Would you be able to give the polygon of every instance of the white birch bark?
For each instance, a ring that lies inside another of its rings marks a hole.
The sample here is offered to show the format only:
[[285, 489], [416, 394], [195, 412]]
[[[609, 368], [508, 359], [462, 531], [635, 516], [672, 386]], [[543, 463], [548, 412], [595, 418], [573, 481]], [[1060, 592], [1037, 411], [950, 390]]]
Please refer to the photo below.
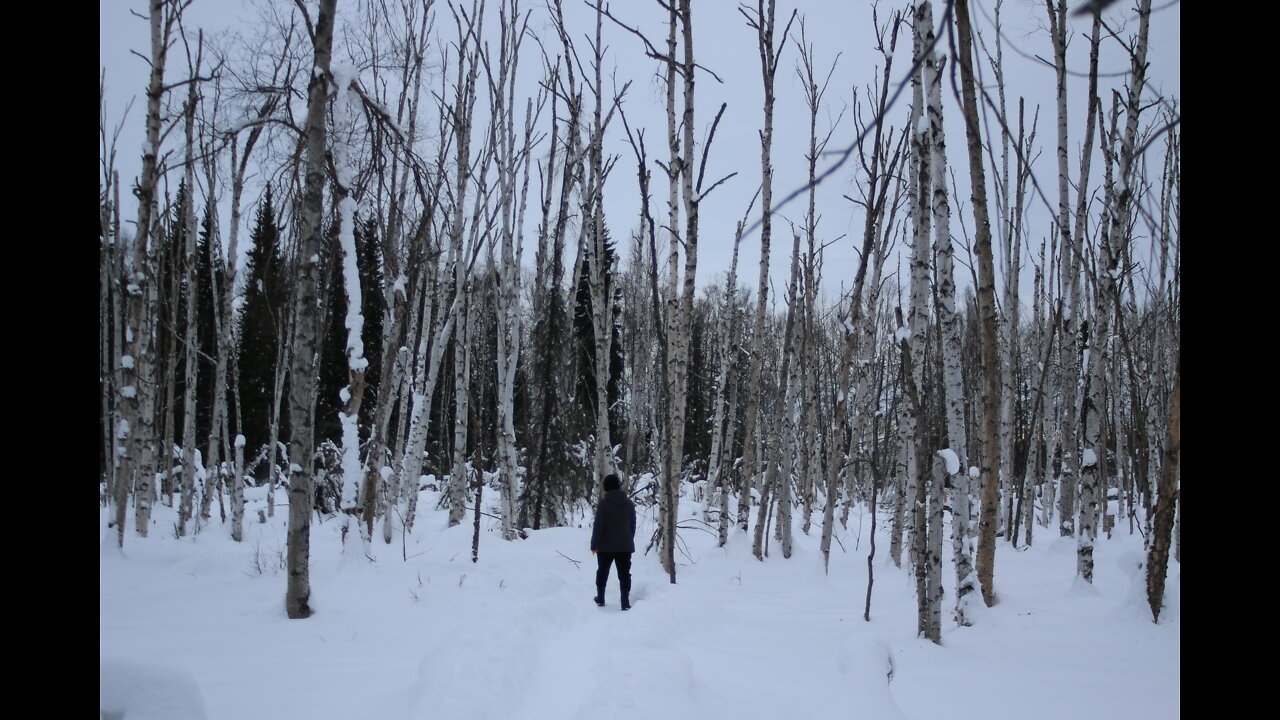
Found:
[[498, 301], [497, 361], [498, 367], [498, 442], [500, 505], [502, 535], [505, 540], [515, 539], [518, 531], [515, 520], [516, 499], [524, 472], [518, 462], [514, 421], [514, 386], [521, 341], [520, 292], [520, 258], [522, 254], [523, 195], [517, 200], [517, 180], [521, 163], [528, 163], [532, 116], [530, 111], [526, 125], [525, 146], [517, 155], [514, 116], [515, 89], [520, 46], [527, 24], [527, 19], [518, 25], [520, 12], [516, 0], [511, 0], [500, 10], [500, 64], [496, 81], [490, 68], [491, 99], [493, 118], [490, 137], [495, 148], [498, 165], [501, 265]]
[[135, 236], [129, 245], [124, 267], [123, 345], [118, 362], [120, 370], [119, 399], [120, 417], [115, 434], [119, 448], [120, 466], [114, 490], [114, 520], [119, 548], [123, 546], [127, 506], [137, 476], [153, 474], [154, 468], [148, 465], [144, 447], [152, 440], [147, 432], [151, 419], [143, 417], [140, 394], [145, 376], [143, 364], [149, 362], [145, 329], [147, 291], [153, 279], [148, 277], [148, 251], [155, 218], [155, 189], [159, 174], [157, 166], [161, 127], [161, 102], [164, 92], [164, 70], [170, 29], [177, 14], [176, 6], [163, 0], [151, 0], [149, 10], [151, 49], [151, 72], [147, 88], [146, 133], [142, 155], [142, 166], [135, 193], [138, 198], [138, 219]]
[[321, 244], [321, 221], [327, 129], [325, 116], [330, 82], [329, 71], [337, 0], [321, 0], [314, 27], [315, 62], [309, 85], [305, 137], [307, 149], [306, 181], [302, 206], [302, 225], [298, 258], [299, 282], [295, 299], [296, 319], [290, 390], [291, 427], [289, 492], [290, 508], [287, 536], [287, 567], [286, 612], [291, 619], [302, 619], [311, 616], [309, 570], [310, 544], [310, 522], [313, 504], [314, 389], [316, 382], [314, 370], [318, 351], [317, 300], [320, 279], [319, 256]]
[[231, 490], [232, 521], [231, 530], [232, 541], [239, 542], [243, 541], [244, 494], [244, 452], [245, 438], [243, 434], [237, 434], [233, 441], [235, 470]]
[[[190, 84], [186, 110], [186, 138], [187, 148], [185, 162], [186, 203], [183, 212], [185, 242], [182, 250], [183, 286], [187, 294], [184, 345], [183, 442], [181, 460], [181, 487], [194, 486], [196, 473], [195, 462], [195, 433], [196, 393], [199, 368], [196, 327], [197, 287], [195, 271], [196, 266], [195, 219], [193, 195], [194, 190], [193, 131], [196, 96], [194, 82]], [[139, 532], [145, 536], [143, 512], [140, 502], [137, 519]], [[178, 526], [179, 537], [186, 534], [186, 518], [180, 515]], [[165, 467], [172, 467], [169, 448], [164, 446]]]
[[679, 187], [678, 180], [682, 162], [676, 116], [676, 58], [677, 34], [680, 12], [673, 1], [669, 6], [666, 87], [668, 158], [668, 228], [669, 241], [664, 331], [665, 359], [663, 395], [667, 406], [662, 414], [663, 431], [660, 435], [661, 476], [659, 491], [659, 510], [660, 556], [663, 567], [671, 582], [675, 582], [674, 537], [678, 510], [679, 460], [674, 454], [674, 436], [683, 434], [683, 428], [674, 424], [674, 414], [670, 407], [675, 401], [673, 392], [676, 348], [678, 344], [679, 308], [677, 302], [678, 254]]
[[[754, 486], [760, 489], [762, 502], [766, 501], [763, 479], [767, 454], [760, 430], [761, 392], [763, 381], [762, 369], [765, 337], [765, 321], [768, 304], [770, 255], [772, 235], [772, 186], [773, 174], [772, 155], [774, 88], [777, 60], [773, 45], [775, 6], [774, 1], [757, 0], [756, 15], [754, 19], [747, 15], [748, 25], [756, 30], [763, 89], [763, 128], [761, 134], [761, 206], [760, 253], [756, 309], [753, 329], [744, 430], [743, 484], [739, 505], [739, 526], [745, 533], [749, 522], [750, 491]], [[762, 557], [758, 549], [755, 556]]]
[[[464, 278], [459, 278], [459, 295], [463, 308], [464, 321], [457, 328], [454, 339], [454, 410], [455, 414], [453, 438], [452, 465], [448, 489], [449, 505], [449, 516], [448, 523], [450, 527], [460, 524], [465, 518], [465, 503], [471, 480], [466, 454], [468, 440], [471, 361], [470, 344], [475, 312], [471, 296], [471, 283]], [[455, 270], [462, 270], [460, 265]]]
[[774, 536], [779, 542], [783, 558], [790, 558], [792, 551], [792, 487], [795, 474], [796, 460], [797, 431], [802, 418], [800, 410], [802, 389], [799, 365], [802, 359], [800, 346], [804, 313], [800, 296], [800, 236], [794, 233], [793, 240], [791, 277], [788, 294], [789, 304], [786, 337], [784, 344], [781, 378], [783, 382], [783, 402], [780, 420], [782, 435], [774, 460], [770, 465], [767, 477], [771, 477], [777, 500], [777, 516]]
[[[1080, 319], [1083, 314], [1080, 282], [1083, 262], [1083, 244], [1088, 213], [1089, 193], [1078, 191], [1074, 230], [1070, 236], [1062, 230], [1063, 272], [1061, 278], [1063, 285], [1064, 302], [1061, 351], [1063, 410], [1059, 450], [1062, 465], [1058, 503], [1060, 536], [1069, 536], [1075, 533], [1076, 490], [1079, 478], [1079, 449], [1078, 436], [1081, 419], [1078, 412], [1081, 377]], [[1100, 19], [1095, 13], [1090, 47], [1088, 104], [1077, 188], [1087, 188], [1091, 165], [1094, 130], [1099, 100], [1097, 94], [1097, 72]], [[1066, 173], [1063, 157], [1065, 139], [1059, 129], [1059, 175]], [[1055, 39], [1061, 36], [1065, 54], [1065, 28], [1060, 22], [1054, 34]], [[1061, 94], [1059, 101], [1059, 116], [1065, 114], [1065, 94]], [[1058, 63], [1059, 73], [1066, 73], [1064, 56]], [[1065, 180], [1059, 177], [1060, 190]]]
[[[1119, 139], [1119, 147], [1103, 153], [1107, 163], [1106, 199], [1101, 252], [1096, 280], [1097, 292], [1095, 319], [1088, 353], [1089, 395], [1084, 408], [1084, 431], [1086, 448], [1082, 459], [1080, 517], [1080, 529], [1077, 546], [1077, 572], [1084, 581], [1091, 583], [1093, 578], [1093, 546], [1096, 538], [1100, 483], [1098, 468], [1106, 453], [1103, 433], [1104, 383], [1108, 343], [1116, 300], [1116, 282], [1121, 270], [1119, 265], [1122, 244], [1126, 244], [1130, 226], [1135, 180], [1134, 166], [1139, 120], [1147, 66], [1146, 62], [1151, 0], [1140, 0], [1138, 7], [1139, 25], [1138, 34], [1132, 45], [1131, 68], [1125, 100], [1125, 124], [1123, 136], [1116, 139], [1114, 109], [1112, 119], [1112, 143]], [[1111, 153], [1116, 155], [1119, 188], [1111, 187]]]
[[[717, 547], [722, 547], [728, 543], [728, 508], [729, 486], [722, 469], [723, 457], [727, 446], [732, 448], [734, 405], [730, 398], [731, 394], [736, 400], [736, 385], [732, 377], [733, 359], [737, 357], [737, 316], [736, 307], [737, 285], [736, 271], [741, 241], [746, 219], [745, 215], [737, 224], [730, 268], [726, 276], [724, 293], [721, 302], [721, 322], [728, 322], [727, 330], [721, 335], [720, 363], [715, 380], [715, 408], [712, 429], [712, 440], [708, 470], [708, 485], [716, 489], [716, 505], [719, 509], [717, 540]], [[751, 206], [746, 210], [749, 216]], [[739, 505], [746, 500], [740, 499]]]
[[[950, 232], [950, 208], [945, 179], [947, 175], [941, 96], [942, 87], [942, 64], [931, 51], [925, 61], [923, 77], [929, 127], [928, 145], [930, 174], [933, 179], [930, 202], [934, 227], [934, 256], [936, 260], [936, 311], [940, 328], [947, 447], [940, 452], [945, 455], [948, 448], [954, 457], [944, 468], [951, 481], [950, 502], [952, 510], [952, 559], [956, 574], [956, 602], [954, 618], [959, 626], [970, 626], [970, 603], [974, 601], [977, 581], [973, 564], [973, 540], [970, 532], [971, 494], [968, 470], [968, 442], [964, 416], [963, 341], [960, 317], [956, 308], [953, 254], [954, 248]], [[933, 41], [933, 20], [930, 3], [921, 4], [922, 26], [926, 32], [925, 43]]]
[[[456, 288], [451, 298], [439, 297], [433, 292], [431, 301], [440, 307], [434, 317], [421, 316], [417, 361], [411, 384], [412, 404], [402, 404], [402, 408], [411, 407], [408, 436], [400, 466], [399, 489], [397, 493], [398, 512], [406, 532], [413, 527], [430, 417], [431, 402], [437, 383], [444, 351], [461, 307]], [[479, 246], [473, 243], [464, 255], [464, 203], [473, 180], [471, 169], [471, 138], [479, 60], [478, 37], [481, 31], [479, 14], [473, 13], [465, 21], [458, 17], [458, 65], [453, 104], [443, 109], [455, 143], [453, 198], [448, 225], [450, 244], [449, 269], [455, 278], [459, 264], [467, 269], [460, 274], [468, 278]], [[477, 190], [474, 216], [478, 221], [483, 194]], [[480, 232], [477, 221], [472, 228], [474, 235]]]

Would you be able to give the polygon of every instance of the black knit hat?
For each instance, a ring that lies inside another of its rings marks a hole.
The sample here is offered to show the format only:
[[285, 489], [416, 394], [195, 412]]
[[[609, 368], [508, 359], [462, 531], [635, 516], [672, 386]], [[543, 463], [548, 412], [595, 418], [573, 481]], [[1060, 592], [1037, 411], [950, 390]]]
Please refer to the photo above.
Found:
[[619, 490], [621, 486], [619, 478], [616, 474], [610, 474], [604, 478], [603, 484], [603, 488], [606, 492], [610, 491]]

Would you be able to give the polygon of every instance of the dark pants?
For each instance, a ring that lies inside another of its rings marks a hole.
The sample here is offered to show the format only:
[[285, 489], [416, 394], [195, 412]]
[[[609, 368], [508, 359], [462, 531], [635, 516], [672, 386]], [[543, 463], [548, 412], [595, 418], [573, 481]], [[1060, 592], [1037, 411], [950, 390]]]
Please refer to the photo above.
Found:
[[610, 565], [616, 563], [617, 573], [623, 602], [628, 601], [631, 584], [630, 568], [632, 553], [626, 552], [608, 552], [600, 551], [596, 553], [598, 566], [596, 577], [596, 584], [599, 597], [603, 598], [609, 575]]

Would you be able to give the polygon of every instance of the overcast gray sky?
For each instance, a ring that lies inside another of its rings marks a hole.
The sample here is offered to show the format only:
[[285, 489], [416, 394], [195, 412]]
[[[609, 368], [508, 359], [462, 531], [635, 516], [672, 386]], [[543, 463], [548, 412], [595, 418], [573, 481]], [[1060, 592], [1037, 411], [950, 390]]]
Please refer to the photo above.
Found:
[[[718, 74], [722, 83], [703, 73], [697, 79], [697, 135], [700, 146], [721, 102], [728, 104], [707, 164], [707, 183], [734, 171], [739, 174], [714, 191], [702, 204], [698, 283], [700, 289], [728, 270], [734, 230], [759, 182], [762, 93], [756, 38], [733, 0], [695, 0], [694, 5], [695, 52], [698, 62]], [[864, 0], [778, 0], [778, 35], [794, 9], [806, 18], [806, 33], [822, 74], [840, 53], [817, 125], [821, 136], [844, 110], [828, 150], [846, 147], [854, 136], [849, 105], [854, 86], [864, 98], [868, 84], [878, 82], [882, 59], [876, 51], [871, 2]], [[1054, 73], [1033, 56], [1051, 58], [1043, 0], [1005, 0], [1001, 12], [1008, 103], [1014, 109], [1019, 95], [1026, 97], [1028, 123], [1038, 103], [1040, 112], [1034, 175], [1051, 203], [1056, 203]], [[145, 13], [146, 2], [138, 0], [100, 0], [100, 68], [105, 71], [107, 128], [120, 124], [127, 102], [134, 100], [120, 136], [118, 165], [126, 187], [139, 168], [147, 65], [130, 51], [149, 54], [148, 26], [129, 12]], [[634, 81], [625, 101], [630, 124], [644, 128], [651, 157], [665, 155], [664, 95], [655, 73], [658, 63], [644, 56], [641, 41], [617, 27], [606, 24], [607, 66], [621, 82]], [[777, 72], [774, 159], [776, 200], [805, 183], [808, 117], [795, 71], [800, 24], [796, 21]], [[852, 161], [818, 189], [819, 238], [832, 243], [826, 252], [823, 288], [828, 298], [849, 285], [859, 263], [854, 248], [860, 241], [863, 213], [841, 195], [857, 195]], [[1180, 98], [1180, 1], [1155, 0], [1151, 33], [1149, 95]], [[613, 123], [605, 151], [621, 156], [606, 188], [606, 211], [612, 234], [625, 256], [638, 208], [634, 161], [620, 123]], [[1078, 163], [1085, 101], [1089, 19], [1072, 17], [1068, 64], [1075, 73], [1068, 85], [1072, 168]], [[950, 166], [961, 185], [961, 195], [952, 200], [952, 230], [957, 239], [964, 237], [960, 224], [971, 225], [963, 134], [958, 101], [947, 84], [943, 97]], [[249, 29], [257, 0], [195, 0], [187, 13], [188, 30], [203, 26], [208, 33]], [[783, 209], [775, 227], [771, 267], [775, 298], [786, 285], [791, 243], [788, 221], [801, 225], [805, 204], [800, 198]], [[665, 13], [648, 0], [613, 0], [610, 10], [657, 42], [665, 40]], [[1123, 83], [1128, 61], [1116, 41], [1105, 41], [1100, 64], [1103, 99]], [[739, 283], [754, 287], [759, 255], [759, 231], [743, 241], [739, 266]], [[1114, 3], [1103, 17], [1127, 40], [1138, 28], [1131, 0]], [[974, 0], [976, 27], [994, 53], [994, 0]], [[1050, 229], [1043, 200], [1032, 197], [1027, 240], [1037, 246]], [[581, 38], [592, 26], [592, 11], [579, 0], [565, 0], [565, 9]], [[900, 81], [909, 66], [910, 27], [902, 28], [893, 78]], [[521, 8], [534, 11], [531, 26], [539, 33], [550, 29], [543, 0], [525, 0]], [[536, 45], [525, 43], [530, 54], [519, 70], [531, 87], [539, 71]], [[447, 39], [453, 27], [444, 1], [439, 0], [436, 30]], [[906, 90], [890, 115], [899, 127], [905, 120], [911, 93]], [[653, 191], [658, 209], [665, 205], [665, 180], [654, 167]], [[176, 54], [166, 70], [170, 82], [186, 73], [185, 60]], [[879, 2], [881, 21], [909, 2]], [[339, 19], [353, 13], [358, 3], [339, 0]], [[935, 1], [935, 24], [941, 22], [945, 1]], [[1101, 177], [1100, 163], [1095, 163], [1094, 180]], [[175, 188], [178, 174], [167, 180]]]

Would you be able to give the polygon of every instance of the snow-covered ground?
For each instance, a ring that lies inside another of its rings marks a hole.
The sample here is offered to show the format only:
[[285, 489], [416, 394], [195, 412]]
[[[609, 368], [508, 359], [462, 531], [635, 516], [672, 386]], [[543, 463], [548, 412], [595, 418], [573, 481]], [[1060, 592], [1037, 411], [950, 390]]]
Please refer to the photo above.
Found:
[[[796, 523], [794, 556], [754, 560], [748, 536], [734, 535], [727, 548], [715, 548], [714, 535], [698, 527], [699, 504], [683, 501], [679, 584], [669, 584], [655, 553], [636, 553], [631, 612], [619, 611], [616, 578], [611, 576], [605, 608], [593, 605], [595, 560], [588, 550], [590, 526], [539, 530], [523, 541], [503, 542], [485, 517], [478, 565], [471, 562], [472, 523], [449, 529], [434, 492], [423, 492], [416, 529], [404, 544], [375, 541], [371, 559], [362, 555], [358, 541], [344, 555], [337, 518], [312, 526], [312, 618], [290, 621], [284, 613], [286, 507], [265, 525], [256, 521], [265, 491], [249, 488], [244, 541], [236, 544], [218, 520], [194, 537], [175, 539], [172, 510], [157, 506], [150, 539], [139, 539], [130, 527], [122, 553], [101, 518], [100, 587], [101, 708], [104, 716], [130, 720], [332, 718], [694, 719], [977, 718], [984, 720], [1166, 720], [1180, 716], [1180, 570], [1172, 563], [1161, 623], [1151, 623], [1141, 572], [1142, 540], [1120, 522], [1111, 539], [1098, 539], [1094, 585], [1076, 580], [1074, 542], [1040, 526], [1030, 550], [998, 544], [996, 567], [997, 606], [979, 609], [972, 628], [944, 620], [942, 646], [917, 638], [913, 578], [888, 561], [887, 521], [880, 518], [870, 622], [863, 621], [870, 517], [855, 510], [824, 575], [818, 544], [819, 523], [807, 537]], [[642, 508], [636, 546], [642, 550], [654, 528], [651, 509]], [[954, 575], [949, 564], [944, 575], [946, 618], [953, 600]]]

